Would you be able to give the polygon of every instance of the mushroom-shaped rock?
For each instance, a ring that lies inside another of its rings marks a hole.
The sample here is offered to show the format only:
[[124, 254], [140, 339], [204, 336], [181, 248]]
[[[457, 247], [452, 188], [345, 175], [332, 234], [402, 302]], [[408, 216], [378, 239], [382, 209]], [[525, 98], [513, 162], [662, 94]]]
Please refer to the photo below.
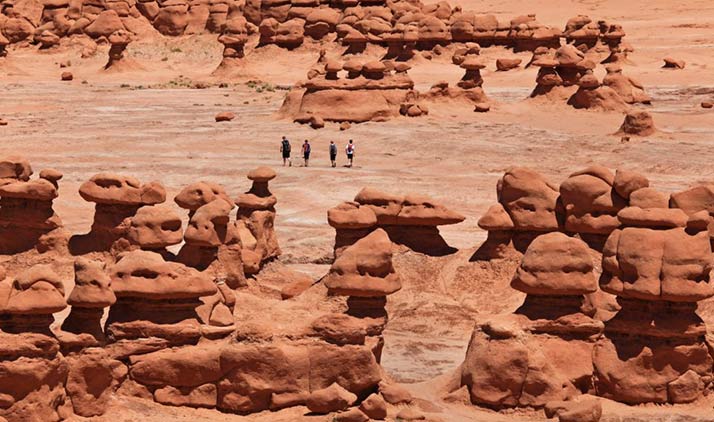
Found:
[[276, 172], [270, 167], [263, 166], [250, 170], [247, 176], [248, 179], [257, 182], [268, 182], [276, 177]]
[[41, 170], [39, 176], [40, 178], [48, 181], [53, 184], [58, 189], [58, 182], [63, 178], [63, 174], [59, 171], [50, 167], [49, 169], [45, 169]]
[[392, 258], [392, 243], [384, 230], [377, 229], [348, 248], [334, 262], [326, 278], [325, 283], [330, 294], [359, 297], [383, 297], [398, 291], [401, 287], [401, 282], [393, 267]]
[[137, 179], [132, 177], [106, 173], [101, 173], [94, 176], [88, 181], [82, 184], [79, 191], [81, 197], [87, 201], [101, 204], [124, 205], [138, 206], [143, 205], [151, 205], [165, 202], [166, 194], [164, 187], [157, 182], [152, 182], [142, 185]]
[[594, 267], [587, 243], [558, 232], [553, 232], [538, 237], [531, 243], [522, 259], [521, 264], [511, 282], [511, 286], [515, 289], [531, 295], [564, 296], [584, 295], [595, 292], [597, 288], [597, 281], [593, 272]]
[[366, 78], [371, 79], [380, 79], [384, 77], [387, 70], [387, 68], [383, 62], [379, 61], [371, 61], [364, 64], [362, 68], [362, 73]]
[[108, 38], [108, 40], [111, 45], [109, 52], [109, 59], [104, 69], [108, 69], [124, 59], [124, 52], [129, 44], [132, 42], [133, 37], [132, 33], [124, 29], [120, 29], [112, 33]]
[[181, 243], [183, 235], [181, 218], [170, 208], [161, 206], [144, 206], [138, 210], [136, 214], [131, 218], [131, 223], [128, 233], [128, 238], [130, 242], [143, 248], [150, 249], [157, 249]]
[[116, 297], [111, 287], [111, 280], [105, 269], [105, 263], [97, 261], [92, 261], [83, 257], [78, 257], [74, 263], [75, 279], [75, 285], [68, 299], [68, 303], [72, 306], [71, 311], [62, 324], [62, 331], [77, 334], [90, 334], [96, 341], [104, 341], [104, 335], [101, 322], [103, 317], [105, 307], [115, 304]]
[[214, 294], [217, 290], [215, 284], [208, 278], [196, 270], [174, 262], [166, 262], [161, 255], [155, 252], [136, 250], [124, 254], [110, 270], [112, 285], [113, 290], [118, 298], [141, 298], [153, 300], [192, 299]]
[[192, 211], [196, 211], [201, 207], [217, 199], [222, 199], [232, 205], [232, 201], [226, 192], [224, 187], [215, 183], [201, 181], [191, 184], [182, 189], [174, 199], [175, 203], [180, 207]]

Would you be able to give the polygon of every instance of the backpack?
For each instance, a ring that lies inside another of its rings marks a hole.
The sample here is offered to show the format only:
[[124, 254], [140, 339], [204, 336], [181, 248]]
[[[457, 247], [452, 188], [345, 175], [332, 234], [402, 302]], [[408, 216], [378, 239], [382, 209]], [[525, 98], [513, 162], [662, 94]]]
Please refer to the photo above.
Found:
[[304, 152], [309, 154], [311, 152], [311, 148], [310, 144], [304, 144]]
[[349, 144], [347, 147], [347, 153], [349, 154], [353, 154], [354, 150], [354, 148], [353, 144]]
[[332, 154], [336, 154], [337, 152], [337, 146], [335, 144], [331, 144], [330, 147], [330, 153]]
[[292, 152], [291, 151], [291, 146], [288, 140], [283, 140], [282, 143], [283, 152], [288, 153]]

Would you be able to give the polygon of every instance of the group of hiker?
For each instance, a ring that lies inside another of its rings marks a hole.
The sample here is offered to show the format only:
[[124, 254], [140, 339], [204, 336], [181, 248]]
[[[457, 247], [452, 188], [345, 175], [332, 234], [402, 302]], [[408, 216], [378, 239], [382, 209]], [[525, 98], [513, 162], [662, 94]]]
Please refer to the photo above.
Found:
[[[283, 160], [283, 166], [292, 166], [291, 151], [291, 142], [283, 135], [280, 149]], [[355, 144], [351, 138], [345, 148], [345, 152], [347, 157], [348, 163], [347, 167], [352, 167], [355, 150]], [[311, 152], [311, 146], [307, 138], [302, 145], [302, 150], [304, 161], [304, 166], [308, 168]], [[337, 146], [334, 141], [330, 141], [329, 148], [329, 153], [332, 168], [337, 166], [337, 155], [338, 151]]]

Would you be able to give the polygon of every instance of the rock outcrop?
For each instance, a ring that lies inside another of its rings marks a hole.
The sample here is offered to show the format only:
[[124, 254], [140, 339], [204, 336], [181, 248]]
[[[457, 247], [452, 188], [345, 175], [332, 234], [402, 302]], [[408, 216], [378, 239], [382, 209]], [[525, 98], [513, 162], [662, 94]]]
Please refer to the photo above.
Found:
[[276, 212], [275, 207], [278, 199], [269, 191], [269, 182], [276, 177], [275, 171], [268, 167], [259, 167], [250, 171], [247, 176], [252, 182], [251, 189], [245, 193], [238, 196], [235, 203], [238, 207], [236, 224], [239, 237], [243, 246], [244, 266], [247, 274], [252, 274], [258, 271], [265, 262], [275, 259], [281, 252], [274, 229]]
[[356, 196], [353, 202], [346, 202], [328, 211], [328, 223], [336, 229], [335, 250], [336, 257], [347, 247], [379, 227], [385, 231], [393, 242], [407, 247], [415, 251], [431, 255], [443, 255], [455, 252], [439, 234], [438, 226], [444, 225], [457, 224], [463, 221], [464, 217], [427, 197], [417, 195], [395, 196], [369, 188], [364, 188]]
[[473, 332], [461, 373], [461, 384], [467, 386], [473, 403], [490, 407], [541, 407], [553, 400], [562, 400], [589, 390], [593, 381], [592, 355], [595, 342], [602, 333], [603, 324], [582, 312], [583, 296], [597, 291], [597, 283], [588, 246], [584, 242], [561, 233], [549, 233], [536, 238], [528, 248], [511, 283], [512, 287], [527, 294], [525, 302], [514, 314], [497, 317], [478, 325]]
[[70, 252], [75, 255], [80, 255], [97, 251], [110, 251], [113, 247], [118, 248], [123, 247], [116, 243], [121, 240], [128, 243], [128, 238], [132, 219], [142, 206], [159, 204], [165, 201], [166, 195], [164, 187], [157, 182], [152, 182], [142, 185], [136, 178], [107, 173], [102, 173], [96, 175], [80, 186], [79, 192], [84, 200], [95, 203], [95, 212], [93, 224], [89, 233], [82, 235], [73, 235], [69, 242]]
[[524, 253], [532, 240], [541, 234], [559, 230], [562, 225], [557, 216], [557, 208], [562, 206], [558, 201], [559, 196], [558, 187], [549, 182], [541, 175], [530, 169], [517, 167], [509, 169], [497, 183], [497, 192], [498, 204], [491, 206], [478, 222], [479, 227], [488, 231], [488, 237], [475, 254], [475, 258], [487, 260], [506, 256], [514, 249]]
[[71, 308], [71, 312], [62, 324], [62, 330], [79, 335], [88, 333], [99, 344], [104, 344], [105, 338], [103, 328], [101, 324], [105, 308], [113, 305], [116, 301], [116, 297], [111, 287], [111, 280], [106, 270], [104, 263], [93, 261], [81, 257], [76, 260], [74, 265], [75, 277], [75, 285], [67, 301]]
[[[387, 322], [386, 302], [387, 296], [401, 289], [401, 281], [392, 264], [392, 243], [384, 230], [378, 229], [347, 248], [334, 262], [324, 281], [330, 295], [347, 296], [347, 316], [331, 316], [313, 323], [313, 328], [324, 335], [334, 332], [336, 327], [351, 325], [358, 338], [366, 336], [366, 340], [379, 362], [383, 345], [382, 333]], [[358, 321], [352, 320], [357, 317]]]
[[[696, 313], [697, 302], [714, 295], [714, 286], [709, 278], [713, 263], [709, 235], [707, 228], [711, 218], [705, 213], [689, 216], [681, 209], [628, 207], [617, 213], [623, 227], [611, 233], [603, 250], [601, 288], [608, 293], [615, 294], [622, 309], [605, 324], [605, 336], [599, 340], [593, 354], [597, 392], [601, 396], [625, 403], [678, 403], [691, 402], [702, 396], [703, 391], [712, 379], [712, 358], [705, 339], [706, 326]], [[662, 365], [653, 365], [652, 362], [667, 362]]]
[[7, 333], [13, 333], [34, 332], [49, 335], [54, 313], [59, 312], [66, 308], [64, 284], [61, 279], [49, 265], [35, 265], [16, 276], [14, 280], [6, 277], [0, 284], [0, 314], [2, 318], [0, 329]]
[[159, 253], [137, 250], [120, 255], [118, 261], [109, 269], [112, 289], [118, 301], [111, 307], [106, 324], [106, 334], [109, 342], [118, 342], [124, 340], [139, 342], [146, 338], [156, 337], [164, 340], [173, 345], [193, 344], [203, 336], [210, 336], [211, 331], [203, 330], [195, 309], [201, 305], [200, 298], [214, 294], [218, 291], [211, 279], [196, 270], [176, 262], [166, 262]]
[[615, 134], [619, 135], [649, 136], [657, 132], [652, 116], [648, 112], [635, 110], [627, 113], [623, 122], [620, 128]]
[[58, 197], [58, 182], [62, 177], [61, 173], [52, 169], [42, 170], [39, 179], [29, 180], [33, 172], [28, 161], [20, 157], [10, 157], [0, 161], [0, 253], [11, 254], [34, 249], [40, 252], [51, 250], [61, 251], [66, 249], [67, 241], [67, 235], [62, 228], [62, 221], [53, 209], [53, 201]]
[[240, 72], [242, 67], [245, 54], [244, 48], [249, 36], [248, 23], [245, 18], [241, 16], [237, 16], [227, 21], [222, 33], [217, 39], [224, 47], [222, 60], [218, 67], [213, 73], [213, 75], [220, 76], [230, 76]]
[[[370, 121], [382, 121], [399, 116], [403, 105], [419, 97], [414, 89], [414, 83], [407, 73], [409, 66], [399, 63], [387, 66], [388, 62], [375, 61], [363, 62], [356, 58], [342, 63], [331, 61], [326, 61], [323, 71], [311, 73], [312, 78], [295, 85], [286, 98], [281, 108], [282, 115], [301, 123], [308, 123], [315, 118], [333, 122], [349, 122], [358, 123]], [[340, 78], [342, 72], [347, 74]]]

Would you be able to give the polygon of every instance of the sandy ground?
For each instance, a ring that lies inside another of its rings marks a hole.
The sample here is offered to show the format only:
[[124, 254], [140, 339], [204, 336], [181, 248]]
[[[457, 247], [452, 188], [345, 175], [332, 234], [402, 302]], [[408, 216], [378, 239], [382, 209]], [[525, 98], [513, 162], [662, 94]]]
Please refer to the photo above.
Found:
[[[622, 23], [635, 50], [624, 73], [641, 80], [654, 100], [650, 110], [660, 131], [656, 136], [622, 143], [614, 133], [622, 121], [622, 114], [583, 111], [526, 99], [534, 85], [536, 68], [496, 73], [493, 64], [483, 73], [486, 92], [494, 102], [491, 112], [479, 115], [461, 107], [431, 107], [429, 117], [355, 125], [342, 133], [335, 124], [318, 131], [275, 118], [289, 85], [304, 76], [317, 57], [318, 45], [305, 46], [289, 54], [272, 47], [249, 51], [245, 67], [235, 79], [217, 80], [209, 75], [220, 61], [221, 47], [211, 35], [175, 39], [153, 38], [131, 44], [128, 52], [142, 67], [126, 73], [102, 73], [108, 47], [103, 45], [95, 57], [80, 58], [81, 45], [68, 44], [55, 51], [38, 53], [27, 48], [12, 48], [8, 58], [0, 60], [0, 116], [10, 123], [0, 129], [0, 155], [22, 154], [29, 159], [36, 170], [53, 166], [65, 174], [55, 209], [72, 232], [88, 231], [93, 207], [78, 196], [77, 187], [96, 172], [111, 171], [165, 183], [171, 197], [189, 182], [206, 179], [223, 184], [233, 197], [249, 188], [246, 172], [257, 165], [272, 165], [279, 172], [270, 189], [279, 197], [277, 227], [284, 263], [318, 277], [328, 269], [324, 264], [331, 254], [334, 232], [326, 223], [326, 209], [351, 198], [365, 185], [396, 193], [413, 192], [430, 195], [468, 217], [463, 224], [442, 229], [445, 238], [462, 252], [448, 259], [425, 262], [433, 269], [389, 300], [392, 317], [386, 335], [384, 366], [394, 378], [407, 383], [422, 383], [453, 371], [462, 359], [473, 321], [482, 316], [514, 310], [521, 298], [506, 285], [513, 262], [499, 269], [478, 267], [467, 260], [486, 234], [475, 225], [478, 218], [495, 200], [495, 181], [509, 166], [529, 166], [558, 183], [573, 171], [594, 163], [644, 172], [658, 189], [676, 191], [700, 181], [714, 181], [711, 154], [714, 143], [714, 112], [700, 108], [700, 101], [714, 98], [714, 2], [707, 0], [578, 0], [464, 0], [464, 8], [493, 13], [503, 19], [534, 12], [542, 23], [563, 27], [568, 18], [581, 13]], [[102, 420], [235, 420], [302, 421], [304, 409], [244, 418], [199, 410], [173, 409], [119, 398], [112, 413]], [[499, 414], [430, 396], [434, 382], [410, 386], [429, 403], [439, 403], [440, 420], [459, 421], [543, 420], [540, 413]], [[710, 402], [698, 407], [625, 409], [608, 403], [605, 420], [675, 420], [712, 421]], [[457, 81], [462, 74], [446, 54], [431, 61], [419, 59], [410, 73], [421, 91], [440, 80]], [[288, 135], [296, 151], [302, 139], [311, 139], [314, 156], [306, 169], [295, 156], [293, 167], [280, 167], [279, 136]], [[330, 168], [327, 147], [331, 139], [341, 147], [351, 138], [357, 144], [356, 167], [345, 168], [342, 154], [338, 168]], [[673, 71], [660, 68], [664, 56], [674, 56], [688, 61], [685, 70]], [[529, 53], [515, 54], [502, 48], [489, 48], [481, 53], [489, 59], [516, 56], [529, 60]], [[220, 111], [233, 111], [238, 117], [229, 123], [214, 123], [213, 116]], [[227, 83], [225, 88], [192, 89], [194, 82]], [[397, 256], [397, 266], [407, 271], [414, 257], [408, 254]], [[74, 82], [58, 82], [62, 70], [74, 72]], [[72, 66], [60, 70], [58, 63], [70, 59]]]

